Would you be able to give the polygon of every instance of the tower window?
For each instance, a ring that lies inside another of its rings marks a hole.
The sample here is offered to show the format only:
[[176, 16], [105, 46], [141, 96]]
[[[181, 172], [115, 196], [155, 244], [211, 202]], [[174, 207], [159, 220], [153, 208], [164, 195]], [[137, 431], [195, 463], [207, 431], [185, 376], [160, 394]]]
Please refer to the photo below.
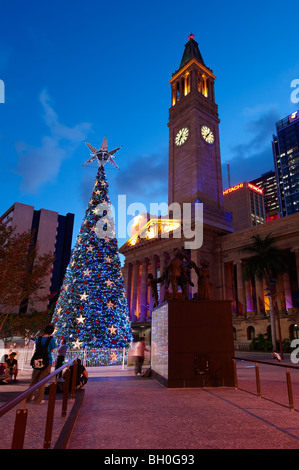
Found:
[[179, 101], [180, 97], [180, 86], [179, 81], [176, 85], [176, 101]]

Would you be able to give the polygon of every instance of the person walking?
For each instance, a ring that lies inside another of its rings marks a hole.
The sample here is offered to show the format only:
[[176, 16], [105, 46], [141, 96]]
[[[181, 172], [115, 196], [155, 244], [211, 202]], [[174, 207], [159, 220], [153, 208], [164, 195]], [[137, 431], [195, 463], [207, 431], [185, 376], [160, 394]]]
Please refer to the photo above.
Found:
[[[57, 355], [56, 364], [55, 370], [61, 367], [63, 364], [65, 360], [66, 352], [68, 348], [64, 339], [63, 340], [62, 338], [61, 343], [57, 351]], [[61, 378], [62, 376], [62, 371], [60, 371], [59, 375], [58, 373], [58, 378]]]
[[[47, 348], [48, 353], [49, 363], [46, 367], [39, 369], [33, 369], [31, 381], [29, 388], [31, 387], [43, 379], [51, 373], [51, 369], [53, 361], [51, 352], [52, 353], [55, 348], [56, 350], [56, 345], [55, 340], [52, 335], [54, 331], [53, 325], [47, 325], [44, 330], [44, 334], [36, 339], [36, 350], [38, 349], [39, 341], [43, 347], [48, 343]], [[28, 402], [34, 400], [34, 404], [40, 404], [45, 403], [43, 399], [45, 390], [45, 383], [37, 391], [35, 398], [33, 393], [28, 396], [26, 400]]]
[[144, 357], [145, 351], [150, 351], [146, 348], [145, 343], [145, 338], [143, 337], [139, 339], [140, 340], [136, 343], [135, 350], [135, 375], [142, 375], [142, 368], [144, 361]]

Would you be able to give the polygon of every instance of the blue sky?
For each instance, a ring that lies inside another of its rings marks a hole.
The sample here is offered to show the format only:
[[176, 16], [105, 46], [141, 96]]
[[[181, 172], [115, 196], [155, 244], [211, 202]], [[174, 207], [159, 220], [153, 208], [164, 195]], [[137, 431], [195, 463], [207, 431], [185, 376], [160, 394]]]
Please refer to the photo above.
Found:
[[156, 0], [149, 2], [88, 0], [84, 2], [75, 0], [14, 1], [2, 0], [0, 4], [1, 25], [0, 42], [0, 78], [5, 84], [5, 103], [0, 103], [0, 126], [1, 190], [0, 215], [16, 201], [65, 214], [69, 212], [75, 213], [74, 242], [79, 231], [92, 190], [97, 170], [96, 164], [83, 167], [90, 154], [83, 140], [98, 148], [106, 134], [109, 148], [123, 147], [115, 156], [120, 170], [106, 164], [111, 202], [117, 207], [118, 194], [126, 194], [127, 204], [142, 202], [149, 208], [149, 202], [167, 202], [168, 170], [168, 110], [170, 106], [170, 77], [178, 69], [189, 34], [193, 32], [205, 62], [216, 75], [215, 91], [220, 120], [220, 136], [224, 189], [228, 186], [226, 162], [230, 162], [231, 184], [248, 181], [273, 168], [271, 141], [276, 121], [298, 109], [299, 105], [291, 102], [291, 80], [299, 79], [298, 20], [295, 8], [278, 1], [225, 2], [216, 0], [212, 3], [191, 0], [187, 2]]

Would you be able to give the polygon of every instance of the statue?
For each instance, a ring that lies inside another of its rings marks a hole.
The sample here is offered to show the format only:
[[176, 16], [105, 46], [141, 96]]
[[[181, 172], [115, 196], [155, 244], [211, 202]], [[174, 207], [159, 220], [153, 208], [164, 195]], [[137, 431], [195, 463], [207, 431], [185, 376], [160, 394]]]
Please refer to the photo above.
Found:
[[153, 300], [153, 308], [157, 307], [159, 305], [158, 292], [157, 287], [157, 283], [161, 281], [154, 279], [153, 274], [149, 273], [148, 276], [149, 281], [148, 282], [148, 286], [150, 286]]
[[201, 260], [201, 268], [199, 269], [198, 276], [198, 286], [197, 299], [200, 300], [210, 300], [211, 298], [211, 290], [209, 278], [210, 277], [208, 268], [210, 263], [206, 260]]
[[172, 288], [172, 296], [175, 300], [181, 297], [178, 292], [178, 287], [180, 286], [182, 290], [184, 298], [186, 299], [188, 298], [187, 287], [188, 284], [194, 286], [190, 278], [187, 268], [186, 264], [184, 262], [184, 257], [180, 250], [177, 250], [174, 258], [169, 263], [166, 268], [168, 275], [169, 281], [168, 285], [171, 284]]
[[188, 259], [187, 255], [185, 253], [184, 257], [188, 263], [188, 267], [193, 268], [198, 276], [198, 287], [197, 294], [194, 294], [194, 300], [211, 300], [211, 285], [209, 279], [209, 263], [206, 259], [201, 259], [200, 263], [202, 268], [199, 268], [193, 261]]

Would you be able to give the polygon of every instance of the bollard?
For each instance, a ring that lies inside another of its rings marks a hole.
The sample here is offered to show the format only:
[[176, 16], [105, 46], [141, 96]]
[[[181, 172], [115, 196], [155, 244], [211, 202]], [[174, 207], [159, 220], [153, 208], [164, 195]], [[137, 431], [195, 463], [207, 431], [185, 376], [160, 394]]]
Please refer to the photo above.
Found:
[[16, 416], [14, 429], [12, 442], [11, 449], [23, 449], [25, 433], [28, 413], [27, 409], [18, 409], [16, 413]]
[[75, 398], [76, 389], [77, 371], [78, 364], [76, 359], [73, 365], [72, 372], [71, 393], [71, 400], [73, 401]]
[[234, 387], [236, 391], [238, 388], [237, 370], [236, 364], [236, 360], [234, 359], [233, 360], [234, 377]]
[[70, 370], [68, 369], [65, 371], [64, 378], [65, 379], [63, 393], [62, 409], [61, 416], [62, 418], [66, 417], [67, 411], [68, 398], [69, 392], [70, 374]]
[[286, 372], [287, 385], [288, 389], [289, 405], [290, 411], [294, 411], [293, 395], [292, 390], [291, 379], [289, 369], [287, 369]]
[[51, 382], [50, 387], [48, 405], [46, 423], [45, 435], [44, 440], [44, 449], [50, 449], [52, 433], [53, 424], [56, 394], [56, 390], [57, 386], [56, 382]]
[[260, 383], [259, 368], [257, 364], [255, 365], [256, 377], [256, 381], [257, 395], [260, 399], [261, 396], [261, 388]]

